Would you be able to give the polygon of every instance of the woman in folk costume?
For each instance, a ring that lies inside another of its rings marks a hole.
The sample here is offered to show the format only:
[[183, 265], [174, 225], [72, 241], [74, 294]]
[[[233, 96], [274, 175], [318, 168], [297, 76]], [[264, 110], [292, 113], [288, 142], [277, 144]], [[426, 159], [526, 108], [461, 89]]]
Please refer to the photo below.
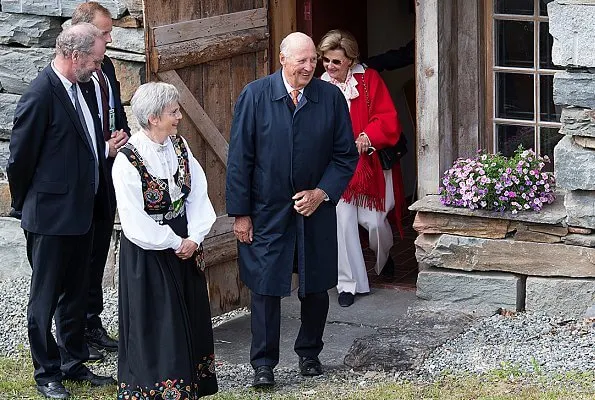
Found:
[[387, 216], [391, 209], [395, 209], [397, 223], [400, 231], [400, 217], [404, 204], [403, 187], [399, 163], [391, 170], [383, 170], [376, 150], [396, 145], [402, 130], [388, 89], [376, 70], [368, 69], [358, 62], [359, 53], [357, 41], [349, 32], [342, 30], [331, 30], [321, 40], [318, 46], [318, 52], [326, 72], [320, 78], [339, 87], [346, 99], [349, 106], [354, 136], [360, 157], [356, 171], [336, 208], [337, 215], [339, 259], [338, 266], [339, 273], [337, 289], [339, 293], [338, 303], [344, 307], [352, 305], [356, 294], [366, 294], [370, 291], [365, 264], [359, 237], [358, 224], [368, 230], [370, 247], [376, 254], [375, 270], [379, 274], [387, 262], [391, 262], [389, 255], [389, 251], [393, 243], [393, 235]]
[[179, 93], [173, 85], [152, 82], [140, 86], [132, 99], [132, 110], [142, 129], [131, 137], [115, 158], [112, 174], [123, 233], [120, 246], [118, 399], [194, 399], [217, 392], [217, 384], [214, 368], [214, 349], [210, 310], [205, 277], [201, 243], [213, 225], [216, 215], [207, 194], [207, 182], [202, 168], [193, 156], [187, 143], [176, 131], [182, 116], [179, 106]]

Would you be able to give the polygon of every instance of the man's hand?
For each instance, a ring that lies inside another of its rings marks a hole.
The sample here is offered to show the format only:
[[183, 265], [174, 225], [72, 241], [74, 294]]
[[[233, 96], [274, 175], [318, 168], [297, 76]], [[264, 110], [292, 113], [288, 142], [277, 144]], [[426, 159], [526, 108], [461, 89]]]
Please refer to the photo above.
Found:
[[119, 148], [123, 146], [127, 142], [129, 138], [125, 131], [120, 130], [112, 132], [111, 138], [107, 142], [109, 149], [109, 157], [115, 157]]
[[251, 244], [253, 240], [253, 227], [252, 222], [250, 216], [242, 216], [240, 217], [235, 217], [233, 228], [234, 233], [237, 239], [242, 243]]
[[325, 200], [325, 194], [323, 190], [316, 188], [317, 189], [301, 191], [295, 194], [292, 198], [295, 202], [294, 203], [294, 209], [299, 213], [307, 217], [313, 214], [321, 203]]
[[193, 241], [189, 239], [183, 239], [181, 244], [179, 248], [175, 251], [175, 254], [180, 258], [184, 260], [185, 260], [191, 257], [197, 249], [198, 248], [198, 244]]

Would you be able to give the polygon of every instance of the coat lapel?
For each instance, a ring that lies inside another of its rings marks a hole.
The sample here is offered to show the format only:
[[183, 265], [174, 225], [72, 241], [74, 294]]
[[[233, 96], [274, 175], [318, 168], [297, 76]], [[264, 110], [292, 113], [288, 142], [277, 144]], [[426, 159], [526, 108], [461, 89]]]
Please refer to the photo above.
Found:
[[69, 117], [74, 125], [76, 130], [90, 152], [94, 154], [93, 150], [90, 146], [86, 134], [69, 95], [63, 85], [59, 77], [55, 73], [50, 65], [46, 67], [45, 71], [53, 87], [53, 90], [55, 94], [61, 102]]

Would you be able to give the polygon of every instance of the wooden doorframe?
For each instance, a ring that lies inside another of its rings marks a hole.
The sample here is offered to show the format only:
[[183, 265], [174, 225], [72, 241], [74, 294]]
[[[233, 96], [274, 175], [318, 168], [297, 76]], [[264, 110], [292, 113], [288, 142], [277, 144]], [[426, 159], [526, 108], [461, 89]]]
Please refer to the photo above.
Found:
[[270, 63], [271, 73], [280, 68], [279, 58], [278, 56], [281, 42], [288, 34], [297, 30], [297, 25], [296, 10], [297, 4], [296, 0], [269, 0], [269, 15], [270, 43], [271, 45], [269, 50], [270, 58]]

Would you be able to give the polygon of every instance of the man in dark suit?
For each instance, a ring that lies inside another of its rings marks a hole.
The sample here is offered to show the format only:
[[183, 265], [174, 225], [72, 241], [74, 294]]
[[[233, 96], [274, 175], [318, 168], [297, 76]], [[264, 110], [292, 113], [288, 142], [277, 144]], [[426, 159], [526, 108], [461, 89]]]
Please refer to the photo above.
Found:
[[239, 263], [241, 280], [251, 289], [252, 346], [250, 354], [252, 366], [255, 370], [253, 387], [265, 387], [274, 385], [273, 369], [279, 361], [280, 327], [280, 299], [291, 294], [291, 277], [295, 262], [299, 278], [299, 297], [301, 304], [301, 326], [294, 348], [299, 357], [300, 374], [313, 377], [323, 373], [319, 355], [323, 347], [322, 339], [329, 306], [328, 290], [338, 283], [336, 205], [353, 174], [359, 158], [356, 148], [346, 101], [336, 86], [312, 77], [318, 60], [312, 38], [295, 31], [282, 41], [280, 51], [281, 70], [247, 85], [238, 98], [232, 125], [228, 162], [226, 197], [228, 214], [235, 217], [234, 232], [239, 242]]
[[[90, 382], [93, 386], [115, 384], [114, 378], [95, 375], [83, 363], [89, 354], [84, 340], [85, 298], [88, 280], [88, 267], [95, 215], [108, 215], [111, 206], [106, 192], [107, 176], [104, 141], [99, 140], [98, 123], [91, 113], [76, 81], [89, 81], [92, 73], [101, 64], [105, 50], [105, 43], [99, 30], [91, 24], [82, 24], [65, 29], [56, 40], [56, 55], [51, 64], [42, 70], [19, 101], [16, 109], [10, 144], [10, 155], [7, 169], [13, 208], [22, 214], [21, 225], [25, 233], [27, 244], [27, 256], [32, 268], [30, 294], [27, 312], [28, 332], [37, 390], [47, 398], [68, 399], [69, 394], [62, 384], [62, 379]], [[57, 343], [51, 332], [51, 318], [55, 318]]]
[[[101, 322], [100, 315], [103, 310], [103, 299], [102, 284], [105, 266], [110, 246], [116, 208], [115, 195], [111, 175], [111, 170], [117, 150], [127, 142], [130, 133], [125, 112], [121, 102], [120, 85], [116, 78], [114, 66], [111, 59], [105, 55], [101, 68], [94, 72], [90, 81], [81, 85], [85, 94], [89, 95], [87, 102], [99, 118], [108, 156], [107, 160], [108, 178], [108, 193], [112, 207], [107, 218], [94, 220], [94, 230], [90, 264], [89, 288], [87, 298], [86, 323], [85, 339], [89, 345], [90, 360], [95, 360], [103, 358], [102, 354], [95, 349], [102, 349], [109, 351], [117, 351], [118, 347], [117, 341], [109, 337]], [[112, 21], [110, 11], [95, 1], [80, 3], [75, 9], [72, 16], [72, 26], [84, 22], [93, 24], [100, 30], [106, 43], [111, 43]]]

